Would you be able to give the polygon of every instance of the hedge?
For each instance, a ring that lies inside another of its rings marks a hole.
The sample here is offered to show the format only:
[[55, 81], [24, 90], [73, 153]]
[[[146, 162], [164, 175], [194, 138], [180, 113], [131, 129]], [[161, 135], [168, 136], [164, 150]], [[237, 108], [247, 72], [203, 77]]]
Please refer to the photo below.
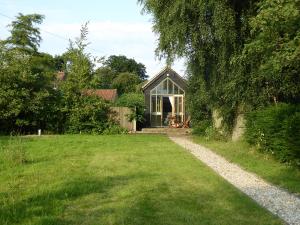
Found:
[[266, 108], [250, 112], [246, 116], [246, 127], [245, 138], [248, 143], [255, 145], [261, 150], [272, 154], [276, 158], [283, 162], [295, 165], [300, 168], [300, 105], [283, 104], [279, 104], [275, 106], [270, 106]]

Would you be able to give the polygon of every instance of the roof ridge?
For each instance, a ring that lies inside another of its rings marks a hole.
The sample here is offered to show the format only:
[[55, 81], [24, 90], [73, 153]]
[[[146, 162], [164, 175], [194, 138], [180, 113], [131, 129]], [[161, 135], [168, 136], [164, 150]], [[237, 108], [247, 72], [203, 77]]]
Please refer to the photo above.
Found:
[[167, 65], [165, 67], [150, 79], [147, 83], [142, 86], [143, 91], [148, 85], [149, 85], [157, 79], [164, 71], [168, 69], [172, 71], [176, 74], [183, 80], [185, 81], [185, 79], [179, 75], [176, 71], [171, 68], [171, 66]]

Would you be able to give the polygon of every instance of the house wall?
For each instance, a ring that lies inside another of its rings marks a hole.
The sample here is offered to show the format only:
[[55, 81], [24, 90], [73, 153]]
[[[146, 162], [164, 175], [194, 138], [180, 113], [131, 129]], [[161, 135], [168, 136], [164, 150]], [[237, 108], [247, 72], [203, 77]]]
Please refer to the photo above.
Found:
[[[177, 84], [186, 92], [187, 86], [186, 82], [174, 71], [170, 69], [164, 71], [148, 86], [144, 89], [145, 104], [146, 106], [145, 117], [146, 121], [144, 125], [146, 127], [150, 127], [150, 91], [154, 88], [165, 79], [168, 77], [169, 78], [175, 82]], [[169, 74], [169, 76], [166, 75]]]

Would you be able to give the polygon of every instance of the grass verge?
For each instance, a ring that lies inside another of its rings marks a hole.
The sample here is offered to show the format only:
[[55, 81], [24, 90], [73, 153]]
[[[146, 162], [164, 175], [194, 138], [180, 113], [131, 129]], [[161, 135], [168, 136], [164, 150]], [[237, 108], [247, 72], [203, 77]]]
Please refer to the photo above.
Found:
[[[169, 140], [166, 136], [152, 135], [127, 135], [105, 136], [66, 135], [64, 136], [55, 136], [28, 138], [23, 138], [22, 143], [26, 151], [27, 160], [23, 163], [12, 166], [8, 165], [3, 157], [0, 157], [0, 224], [60, 225], [75, 224], [129, 224], [157, 225], [202, 224], [282, 224], [282, 222], [224, 180], [190, 154]], [[0, 146], [7, 146], [8, 138], [3, 136], [0, 140]]]
[[201, 144], [206, 147], [217, 153], [225, 158], [229, 161], [235, 163], [239, 165], [243, 168], [254, 173], [255, 173], [269, 182], [288, 190], [289, 191], [298, 195], [300, 195], [300, 171], [293, 167], [279, 162], [274, 159], [271, 155], [264, 153], [260, 152], [249, 144], [242, 140], [234, 142], [230, 141], [225, 141], [207, 140], [203, 137], [199, 136], [194, 136], [193, 138], [194, 142]]

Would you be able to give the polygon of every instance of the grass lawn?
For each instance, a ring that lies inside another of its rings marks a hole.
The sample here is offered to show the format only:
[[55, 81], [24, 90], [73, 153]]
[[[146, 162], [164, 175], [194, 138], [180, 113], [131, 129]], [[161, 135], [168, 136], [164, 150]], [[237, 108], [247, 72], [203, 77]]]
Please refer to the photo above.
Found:
[[[166, 136], [149, 135], [93, 136], [77, 135], [64, 135], [66, 136], [27, 137], [1, 150], [0, 171], [0, 224], [39, 224], [46, 225], [95, 224], [108, 225], [113, 224], [120, 225], [124, 224], [141, 225], [160, 225], [227, 224], [282, 224], [281, 220], [275, 217], [214, 173], [207, 167], [185, 150], [171, 142]], [[21, 148], [22, 145], [26, 151], [26, 163], [13, 166], [9, 161], [6, 149]], [[0, 137], [0, 146], [7, 145], [8, 137]]]
[[255, 173], [269, 182], [286, 189], [298, 195], [300, 194], [300, 171], [295, 168], [288, 166], [277, 161], [271, 156], [267, 154], [260, 152], [253, 147], [252, 147], [244, 141], [230, 142], [232, 141], [224, 142], [225, 141], [206, 140], [204, 137], [194, 136], [193, 139], [196, 143], [199, 143], [209, 148], [220, 155], [221, 155], [229, 161], [239, 164], [242, 167], [247, 170]]

